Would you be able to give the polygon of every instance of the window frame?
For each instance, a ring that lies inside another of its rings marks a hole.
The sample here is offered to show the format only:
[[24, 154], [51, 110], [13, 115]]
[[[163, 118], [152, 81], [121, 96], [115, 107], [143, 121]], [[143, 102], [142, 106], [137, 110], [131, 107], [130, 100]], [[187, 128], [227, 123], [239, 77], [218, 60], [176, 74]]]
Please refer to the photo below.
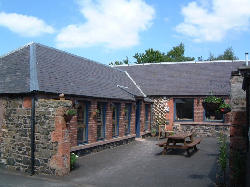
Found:
[[86, 127], [85, 128], [85, 140], [80, 143], [79, 144], [78, 135], [78, 128], [82, 127], [84, 125], [79, 125], [78, 118], [78, 113], [77, 116], [77, 145], [83, 145], [88, 143], [88, 131], [89, 115], [89, 107], [90, 103], [87, 101], [76, 101], [80, 104], [78, 105], [83, 104], [84, 104], [85, 112], [84, 116], [85, 114], [85, 116], [83, 120], [86, 122], [84, 122]]
[[204, 107], [203, 110], [204, 108], [203, 113], [203, 121], [206, 122], [219, 123], [224, 123], [225, 121], [225, 116], [226, 115], [222, 114], [222, 119], [220, 120], [208, 120], [206, 117], [206, 110]]
[[150, 109], [150, 104], [145, 104], [145, 118], [144, 127], [144, 131], [148, 131], [149, 129], [150, 120], [149, 119], [149, 115], [150, 111], [149, 113]]
[[[131, 124], [130, 125], [131, 121], [131, 115], [132, 107], [132, 103], [126, 103], [125, 106], [125, 110], [127, 105], [128, 107], [128, 119], [125, 119], [125, 112], [124, 115], [124, 121], [128, 120], [127, 126], [128, 124], [127, 131], [125, 131], [125, 135], [129, 135], [131, 132], [130, 126]], [[124, 128], [126, 129], [125, 126]]]
[[[194, 98], [187, 98], [183, 97], [185, 98], [173, 98], [174, 102], [174, 121], [177, 122], [193, 122], [194, 120]], [[176, 114], [176, 100], [178, 99], [188, 99], [192, 100], [192, 119], [186, 120], [177, 120], [176, 117], [177, 117]]]
[[116, 106], [115, 107], [115, 115], [116, 113], [115, 120], [115, 125], [116, 129], [115, 130], [115, 134], [113, 134], [113, 124], [114, 126], [113, 122], [114, 124], [113, 117], [113, 107], [112, 110], [112, 137], [114, 138], [119, 137], [119, 128], [120, 110], [121, 106], [120, 108], [121, 104], [119, 103], [112, 103], [112, 107]]
[[[102, 135], [102, 137], [98, 137], [98, 128], [97, 126], [96, 133], [97, 141], [101, 141], [105, 140], [106, 126], [106, 103], [104, 102], [97, 102], [97, 110], [98, 108], [98, 104], [101, 105], [101, 121], [103, 130]], [[96, 124], [98, 127], [98, 123], [96, 120]]]

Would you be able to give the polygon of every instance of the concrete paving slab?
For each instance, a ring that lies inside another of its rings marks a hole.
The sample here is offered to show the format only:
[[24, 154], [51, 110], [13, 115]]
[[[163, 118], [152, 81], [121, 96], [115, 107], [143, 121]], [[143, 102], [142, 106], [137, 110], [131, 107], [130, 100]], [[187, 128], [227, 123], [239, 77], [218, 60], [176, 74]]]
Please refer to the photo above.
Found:
[[0, 172], [0, 185], [7, 184], [11, 186], [19, 185], [28, 186], [83, 186], [118, 187], [116, 186], [137, 187], [164, 187], [181, 187], [185, 186], [189, 187], [209, 187], [215, 186], [216, 168], [216, 161], [218, 153], [217, 144], [217, 140], [214, 138], [205, 138], [198, 147], [199, 150], [190, 157], [185, 156], [185, 151], [174, 151], [170, 152], [166, 155], [161, 155], [162, 148], [155, 145], [158, 141], [152, 138], [150, 138], [143, 141], [136, 141], [129, 144], [84, 156], [79, 158], [78, 163], [79, 167], [70, 173], [70, 175], [63, 177], [58, 177], [36, 176], [32, 177], [28, 176], [14, 176], [10, 173], [2, 175], [1, 169]]

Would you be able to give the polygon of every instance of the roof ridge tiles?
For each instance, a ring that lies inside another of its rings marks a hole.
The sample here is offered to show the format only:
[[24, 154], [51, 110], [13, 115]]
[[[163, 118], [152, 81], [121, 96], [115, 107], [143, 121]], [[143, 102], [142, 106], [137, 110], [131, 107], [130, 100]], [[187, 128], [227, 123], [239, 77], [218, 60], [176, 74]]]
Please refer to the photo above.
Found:
[[114, 65], [110, 66], [113, 67], [123, 67], [136, 66], [140, 66], [157, 65], [168, 65], [185, 64], [200, 64], [217, 63], [224, 63], [222, 62], [226, 63], [241, 62], [245, 62], [245, 60], [216, 60], [212, 61], [192, 61], [176, 62], [165, 62], [151, 63], [135, 64], [130, 64]]

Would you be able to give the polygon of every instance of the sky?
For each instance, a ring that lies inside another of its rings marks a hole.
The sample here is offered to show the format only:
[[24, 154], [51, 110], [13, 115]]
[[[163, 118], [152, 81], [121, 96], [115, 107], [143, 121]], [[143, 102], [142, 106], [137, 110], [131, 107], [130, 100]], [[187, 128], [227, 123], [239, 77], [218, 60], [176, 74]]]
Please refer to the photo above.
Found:
[[243, 60], [245, 59], [245, 52], [250, 52], [250, 0], [34, 0], [0, 0], [0, 56], [7, 53], [31, 42], [36, 42], [81, 56], [104, 64], [108, 64], [117, 60], [122, 60], [128, 57], [131, 64], [136, 60], [133, 57], [135, 53], [141, 53], [150, 48], [164, 52], [167, 52], [182, 42], [185, 46], [185, 56], [195, 57], [196, 59], [201, 56], [205, 59], [211, 54], [218, 55], [222, 54], [227, 47], [232, 47], [236, 55]]

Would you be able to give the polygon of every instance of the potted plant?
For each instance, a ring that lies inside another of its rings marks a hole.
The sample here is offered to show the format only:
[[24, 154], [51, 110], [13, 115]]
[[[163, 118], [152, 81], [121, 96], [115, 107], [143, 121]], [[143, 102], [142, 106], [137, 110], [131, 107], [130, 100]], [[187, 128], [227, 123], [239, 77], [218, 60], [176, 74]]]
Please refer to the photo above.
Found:
[[203, 102], [203, 107], [208, 111], [214, 111], [218, 110], [219, 106], [223, 103], [223, 99], [219, 97], [213, 96], [209, 96], [205, 98]]
[[231, 106], [229, 104], [223, 103], [219, 106], [219, 109], [221, 113], [225, 114], [231, 111]]
[[72, 117], [76, 115], [77, 113], [78, 112], [74, 109], [70, 109], [66, 110], [66, 111], [64, 115], [64, 118], [67, 124], [68, 123], [71, 121]]
[[156, 136], [156, 130], [157, 129], [153, 128], [151, 130], [151, 136], [154, 137]]

